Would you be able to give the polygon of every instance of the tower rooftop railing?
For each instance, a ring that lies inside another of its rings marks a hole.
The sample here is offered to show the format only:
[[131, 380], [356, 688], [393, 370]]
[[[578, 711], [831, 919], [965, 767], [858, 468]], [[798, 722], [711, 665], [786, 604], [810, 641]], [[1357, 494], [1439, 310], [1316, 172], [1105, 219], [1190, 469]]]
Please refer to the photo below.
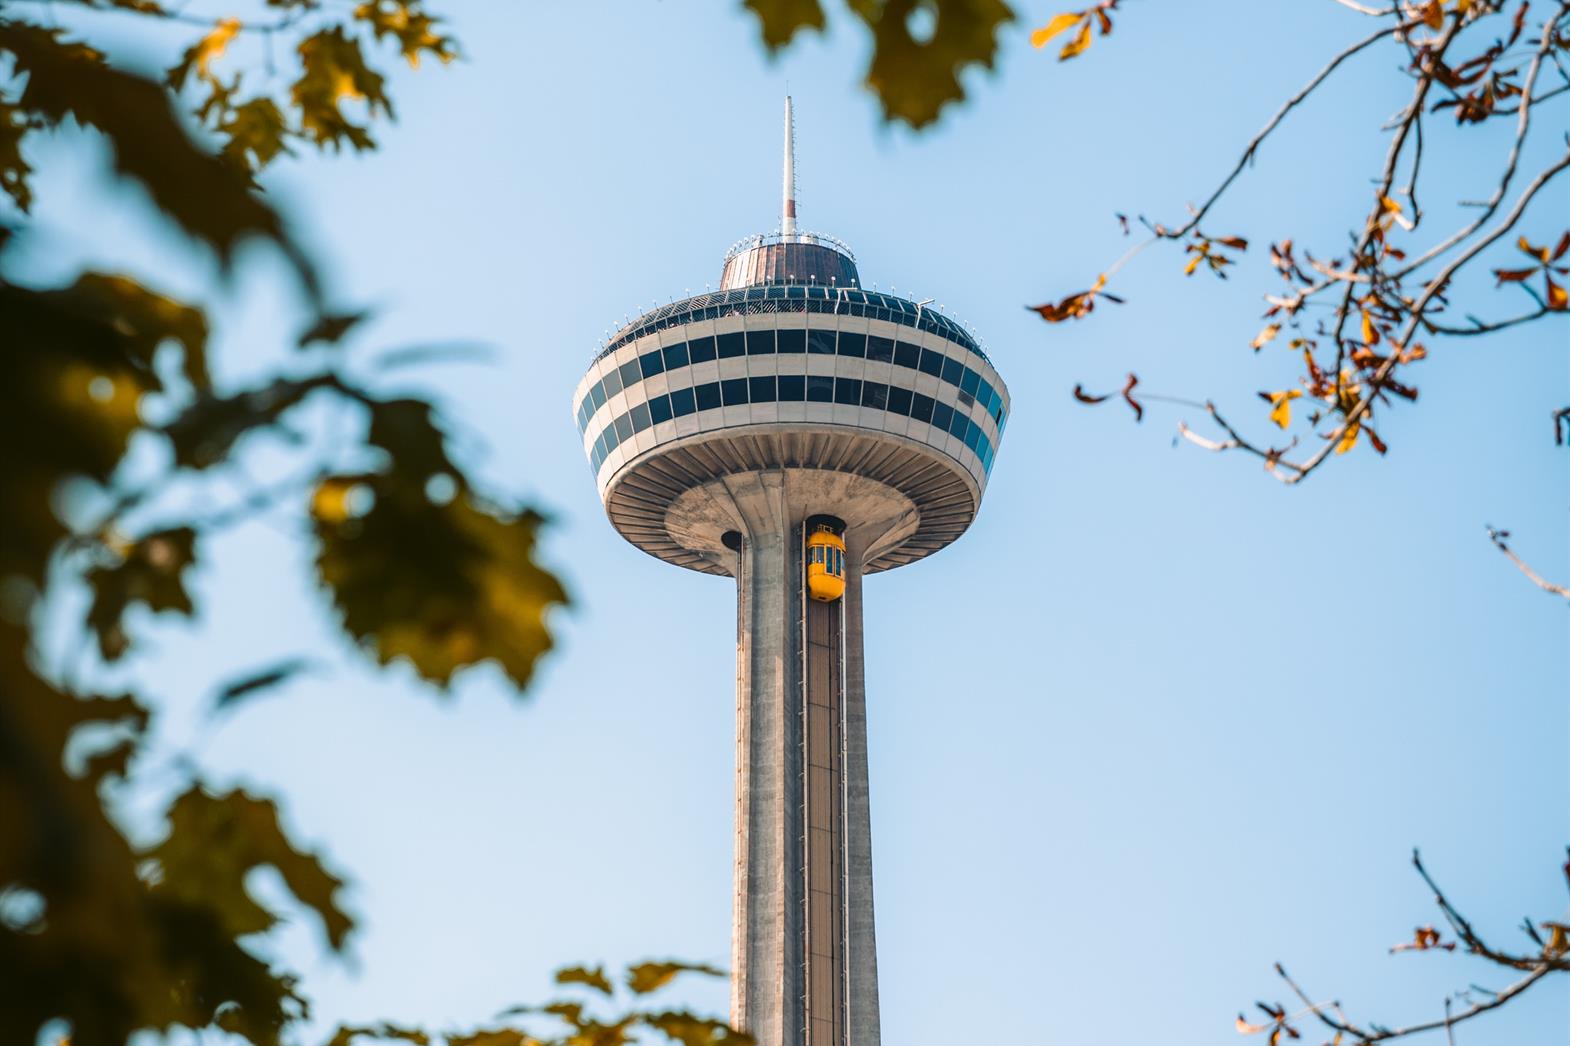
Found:
[[726, 263], [746, 252], [760, 247], [796, 243], [828, 247], [843, 255], [853, 263], [857, 260], [854, 251], [842, 240], [829, 234], [806, 232], [786, 233], [777, 231], [769, 233], [753, 235], [739, 240], [728, 249], [724, 257]]
[[727, 290], [709, 291], [652, 309], [616, 331], [595, 353], [595, 361], [648, 334], [697, 320], [750, 315], [799, 312], [869, 316], [943, 336], [966, 347], [984, 361], [992, 363], [972, 333], [960, 323], [923, 303], [860, 287], [845, 287], [788, 280]]

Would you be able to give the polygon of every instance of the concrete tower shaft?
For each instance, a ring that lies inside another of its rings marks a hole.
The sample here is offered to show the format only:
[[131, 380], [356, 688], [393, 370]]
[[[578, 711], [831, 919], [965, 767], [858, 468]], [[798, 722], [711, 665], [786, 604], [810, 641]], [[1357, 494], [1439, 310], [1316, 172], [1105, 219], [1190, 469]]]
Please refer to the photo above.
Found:
[[[781, 231], [741, 242], [726, 258], [721, 289], [647, 312], [612, 336], [573, 394], [579, 430], [608, 518], [632, 544], [669, 563], [737, 580], [735, 851], [732, 1019], [765, 1046], [879, 1046], [879, 1022], [867, 762], [867, 704], [863, 669], [862, 590], [864, 576], [919, 560], [959, 538], [979, 509], [1011, 406], [1002, 378], [970, 333], [929, 305], [860, 288], [855, 258], [842, 243], [795, 227], [793, 113], [787, 99]], [[833, 517], [837, 590], [824, 588], [820, 517]]]

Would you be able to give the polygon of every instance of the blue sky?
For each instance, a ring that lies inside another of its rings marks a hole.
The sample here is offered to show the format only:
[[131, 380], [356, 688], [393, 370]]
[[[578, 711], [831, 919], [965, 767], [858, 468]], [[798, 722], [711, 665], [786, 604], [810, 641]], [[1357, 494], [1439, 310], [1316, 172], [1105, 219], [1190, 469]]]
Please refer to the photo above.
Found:
[[[977, 524], [950, 550], [868, 583], [866, 621], [874, 848], [885, 1042], [1231, 1042], [1238, 1008], [1284, 995], [1269, 966], [1279, 958], [1315, 991], [1386, 1024], [1437, 1015], [1446, 992], [1503, 979], [1468, 958], [1384, 953], [1437, 915], [1407, 861], [1413, 845], [1477, 924], [1513, 944], [1521, 916], [1562, 917], [1569, 803], [1566, 609], [1519, 577], [1485, 540], [1484, 523], [1506, 526], [1544, 574], [1570, 579], [1564, 453], [1550, 442], [1549, 412], [1570, 402], [1564, 322], [1441, 347], [1412, 374], [1422, 399], [1384, 416], [1387, 459], [1360, 447], [1297, 490], [1280, 487], [1249, 461], [1172, 445], [1183, 410], [1155, 406], [1138, 426], [1119, 404], [1088, 410], [1069, 398], [1074, 383], [1113, 389], [1133, 370], [1151, 390], [1215, 400], [1259, 434], [1267, 423], [1256, 390], [1289, 387], [1296, 370], [1287, 351], [1249, 352], [1270, 272], [1259, 246], [1284, 236], [1334, 254], [1384, 150], [1377, 126], [1405, 100], [1394, 51], [1368, 53], [1287, 126], [1209, 225], [1256, 242], [1229, 282], [1183, 277], [1177, 253], [1148, 252], [1117, 281], [1129, 304], [1051, 328], [1020, 307], [1080, 288], [1124, 248], [1114, 211], [1171, 220], [1207, 192], [1278, 103], [1366, 24], [1331, 2], [1209, 0], [1125, 6], [1113, 35], [1067, 66], [1029, 48], [1024, 33], [1056, 8], [1027, 4], [993, 74], [970, 78], [971, 99], [924, 135], [885, 127], [859, 81], [867, 41], [847, 20], [770, 62], [738, 4], [451, 4], [467, 62], [392, 78], [400, 117], [376, 154], [283, 162], [266, 182], [332, 268], [338, 297], [380, 310], [352, 358], [406, 343], [458, 339], [494, 346], [491, 363], [431, 366], [385, 383], [435, 396], [479, 474], [553, 514], [544, 556], [567, 577], [577, 604], [555, 620], [561, 642], [522, 701], [488, 668], [435, 697], [402, 668], [373, 672], [334, 631], [300, 526], [283, 513], [219, 538], [196, 581], [208, 608], [200, 626], [144, 621], [152, 653], [129, 671], [165, 700], [161, 745], [193, 745], [212, 777], [282, 793], [292, 827], [350, 873], [363, 926], [350, 965], [320, 955], [308, 920], [290, 925], [277, 949], [305, 969], [320, 1021], [381, 1017], [466, 1026], [545, 992], [554, 965], [672, 955], [726, 963], [730, 912], [734, 606], [731, 582], [669, 568], [624, 543], [604, 521], [571, 417], [570, 394], [603, 333], [640, 309], [713, 283], [728, 244], [777, 223], [780, 99], [795, 96], [801, 225], [850, 242], [867, 283], [937, 301], [976, 330], [1009, 385], [1015, 407]], [[276, 261], [253, 251], [230, 289], [213, 289], [206, 262], [141, 212], [134, 191], [102, 192], [102, 163], [64, 141], [40, 151], [39, 238], [20, 264], [39, 278], [91, 265], [128, 267], [174, 290], [215, 296], [222, 377], [236, 381], [278, 365], [301, 314]], [[1432, 229], [1460, 220], [1447, 201], [1488, 195], [1505, 137], [1433, 122], [1428, 143]], [[218, 680], [303, 651], [327, 667], [213, 725], [199, 714]], [[1570, 1013], [1566, 987], [1549, 984], [1461, 1040], [1550, 1044]], [[1524, 228], [1540, 242], [1562, 232], [1570, 198], [1563, 185], [1538, 203]], [[1564, 99], [1550, 104], [1522, 169], [1543, 164], [1566, 125]], [[722, 1012], [725, 990], [694, 985], [693, 1001]]]

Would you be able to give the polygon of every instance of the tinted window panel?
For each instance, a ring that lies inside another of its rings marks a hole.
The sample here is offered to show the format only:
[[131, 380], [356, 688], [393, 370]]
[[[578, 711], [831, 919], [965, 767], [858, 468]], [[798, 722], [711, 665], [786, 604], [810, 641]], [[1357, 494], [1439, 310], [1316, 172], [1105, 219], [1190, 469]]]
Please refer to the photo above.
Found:
[[970, 424], [967, 416], [959, 411], [955, 410], [949, 428], [950, 434], [963, 439]]
[[780, 401], [788, 401], [799, 402], [805, 400], [805, 377], [801, 375], [783, 375], [778, 378], [778, 397]]
[[634, 432], [641, 432], [650, 427], [652, 420], [650, 411], [647, 403], [640, 403], [634, 407], [630, 413]]
[[746, 334], [747, 355], [771, 354], [776, 351], [774, 330], [748, 330]]
[[615, 420], [615, 429], [620, 441], [625, 441], [630, 438], [633, 433], [633, 429], [631, 420], [629, 414], [623, 414]]
[[976, 395], [977, 400], [990, 412], [993, 405], [994, 390], [987, 381], [981, 379]]
[[682, 342], [667, 346], [663, 350], [663, 362], [667, 370], [688, 365], [689, 360], [687, 343]]
[[604, 404], [607, 394], [603, 383], [596, 383], [590, 391], [590, 395], [592, 403], [591, 413]]
[[673, 416], [673, 409], [669, 396], [662, 395], [648, 402], [652, 421], [657, 424], [671, 420]]
[[902, 415], [909, 415], [912, 402], [912, 391], [892, 385], [889, 392], [888, 411]]
[[603, 378], [601, 383], [604, 388], [604, 392], [607, 399], [619, 393], [622, 389], [622, 382], [620, 374], [618, 370], [613, 370]]
[[917, 368], [921, 350], [919, 346], [903, 341], [896, 342], [894, 361], [896, 365], [912, 369]]
[[931, 422], [935, 402], [931, 397], [918, 393], [914, 393], [910, 416], [918, 421]]
[[806, 330], [790, 330], [782, 329], [777, 332], [778, 353], [804, 353], [806, 344]]
[[749, 382], [750, 400], [754, 403], [774, 402], [776, 398], [776, 381], [774, 376], [764, 376], [762, 377], [750, 377]]
[[942, 380], [952, 385], [958, 385], [961, 379], [964, 368], [957, 360], [950, 358], [944, 359], [941, 376]]
[[692, 340], [685, 344], [692, 363], [711, 361], [716, 358], [715, 338], [711, 337], [705, 337]]
[[886, 409], [888, 394], [888, 385], [881, 383], [868, 381], [863, 383], [862, 398], [862, 406], [878, 409]]
[[968, 426], [965, 438], [966, 445], [979, 453], [979, 442], [982, 436], [980, 429], [973, 423]]
[[850, 357], [863, 358], [866, 354], [866, 335], [842, 331], [839, 335], [838, 342], [838, 354]]
[[700, 411], [721, 407], [721, 398], [719, 385], [716, 381], [697, 386], [695, 392], [697, 405]]
[[629, 388], [637, 383], [642, 379], [638, 363], [634, 360], [621, 365], [619, 372], [623, 388]]
[[841, 377], [836, 380], [835, 387], [835, 402], [853, 406], [859, 405], [860, 401], [862, 384], [861, 380]]
[[719, 358], [732, 358], [741, 356], [745, 354], [745, 339], [743, 333], [739, 332], [717, 335], [717, 346]]
[[947, 431], [953, 416], [953, 411], [950, 406], [941, 402], [935, 402], [931, 424], [938, 429]]
[[644, 378], [650, 377], [664, 372], [664, 365], [661, 351], [655, 350], [640, 356], [639, 361], [641, 373]]
[[607, 456], [614, 451], [621, 441], [621, 438], [614, 425], [607, 428], [605, 435]]
[[689, 388], [676, 390], [670, 393], [670, 400], [673, 414], [677, 417], [687, 416], [693, 413], [696, 408], [695, 397], [693, 390]]
[[808, 352], [814, 354], [833, 354], [835, 350], [835, 331], [814, 329], [808, 332]]
[[744, 404], [748, 403], [747, 394], [747, 379], [743, 378], [721, 380], [720, 382], [723, 404], [727, 406]]
[[875, 361], [892, 362], [894, 343], [892, 339], [875, 336], [869, 336], [868, 340], [867, 359]]
[[814, 402], [831, 402], [833, 397], [833, 388], [834, 380], [831, 376], [809, 375], [807, 379], [807, 400]]
[[957, 393], [957, 398], [960, 404], [966, 407], [972, 406], [975, 402], [974, 397], [962, 390]]
[[960, 385], [961, 390], [973, 396], [978, 392], [980, 376], [975, 371], [967, 367], [964, 370], [962, 379]]

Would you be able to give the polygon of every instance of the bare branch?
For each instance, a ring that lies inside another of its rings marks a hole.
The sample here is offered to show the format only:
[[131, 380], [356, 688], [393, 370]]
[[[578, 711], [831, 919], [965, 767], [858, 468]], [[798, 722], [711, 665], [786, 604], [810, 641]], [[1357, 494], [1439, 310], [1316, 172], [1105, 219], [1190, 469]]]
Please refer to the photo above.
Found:
[[1319, 87], [1343, 62], [1383, 39], [1422, 24], [1420, 19], [1383, 28], [1344, 49], [1332, 58], [1307, 84], [1285, 102], [1247, 145], [1233, 169], [1200, 207], [1196, 209], [1187, 223], [1174, 230], [1163, 230], [1160, 234], [1170, 239], [1180, 239], [1192, 232], [1249, 164], [1267, 137], [1277, 128], [1287, 115]]
[[1570, 600], [1570, 588], [1550, 582], [1539, 574], [1516, 554], [1506, 543], [1510, 533], [1488, 526], [1487, 530], [1491, 541], [1532, 583], [1549, 594]]
[[[1519, 107], [1516, 132], [1497, 188], [1475, 220], [1392, 274], [1393, 279], [1399, 280], [1439, 257], [1472, 235], [1491, 218], [1502, 201], [1514, 176], [1529, 128], [1532, 105], [1524, 104]], [[1559, 16], [1545, 20], [1543, 35], [1524, 80], [1522, 98], [1531, 98], [1543, 59], [1553, 46], [1558, 19], [1570, 10], [1570, 3], [1561, 2]]]

